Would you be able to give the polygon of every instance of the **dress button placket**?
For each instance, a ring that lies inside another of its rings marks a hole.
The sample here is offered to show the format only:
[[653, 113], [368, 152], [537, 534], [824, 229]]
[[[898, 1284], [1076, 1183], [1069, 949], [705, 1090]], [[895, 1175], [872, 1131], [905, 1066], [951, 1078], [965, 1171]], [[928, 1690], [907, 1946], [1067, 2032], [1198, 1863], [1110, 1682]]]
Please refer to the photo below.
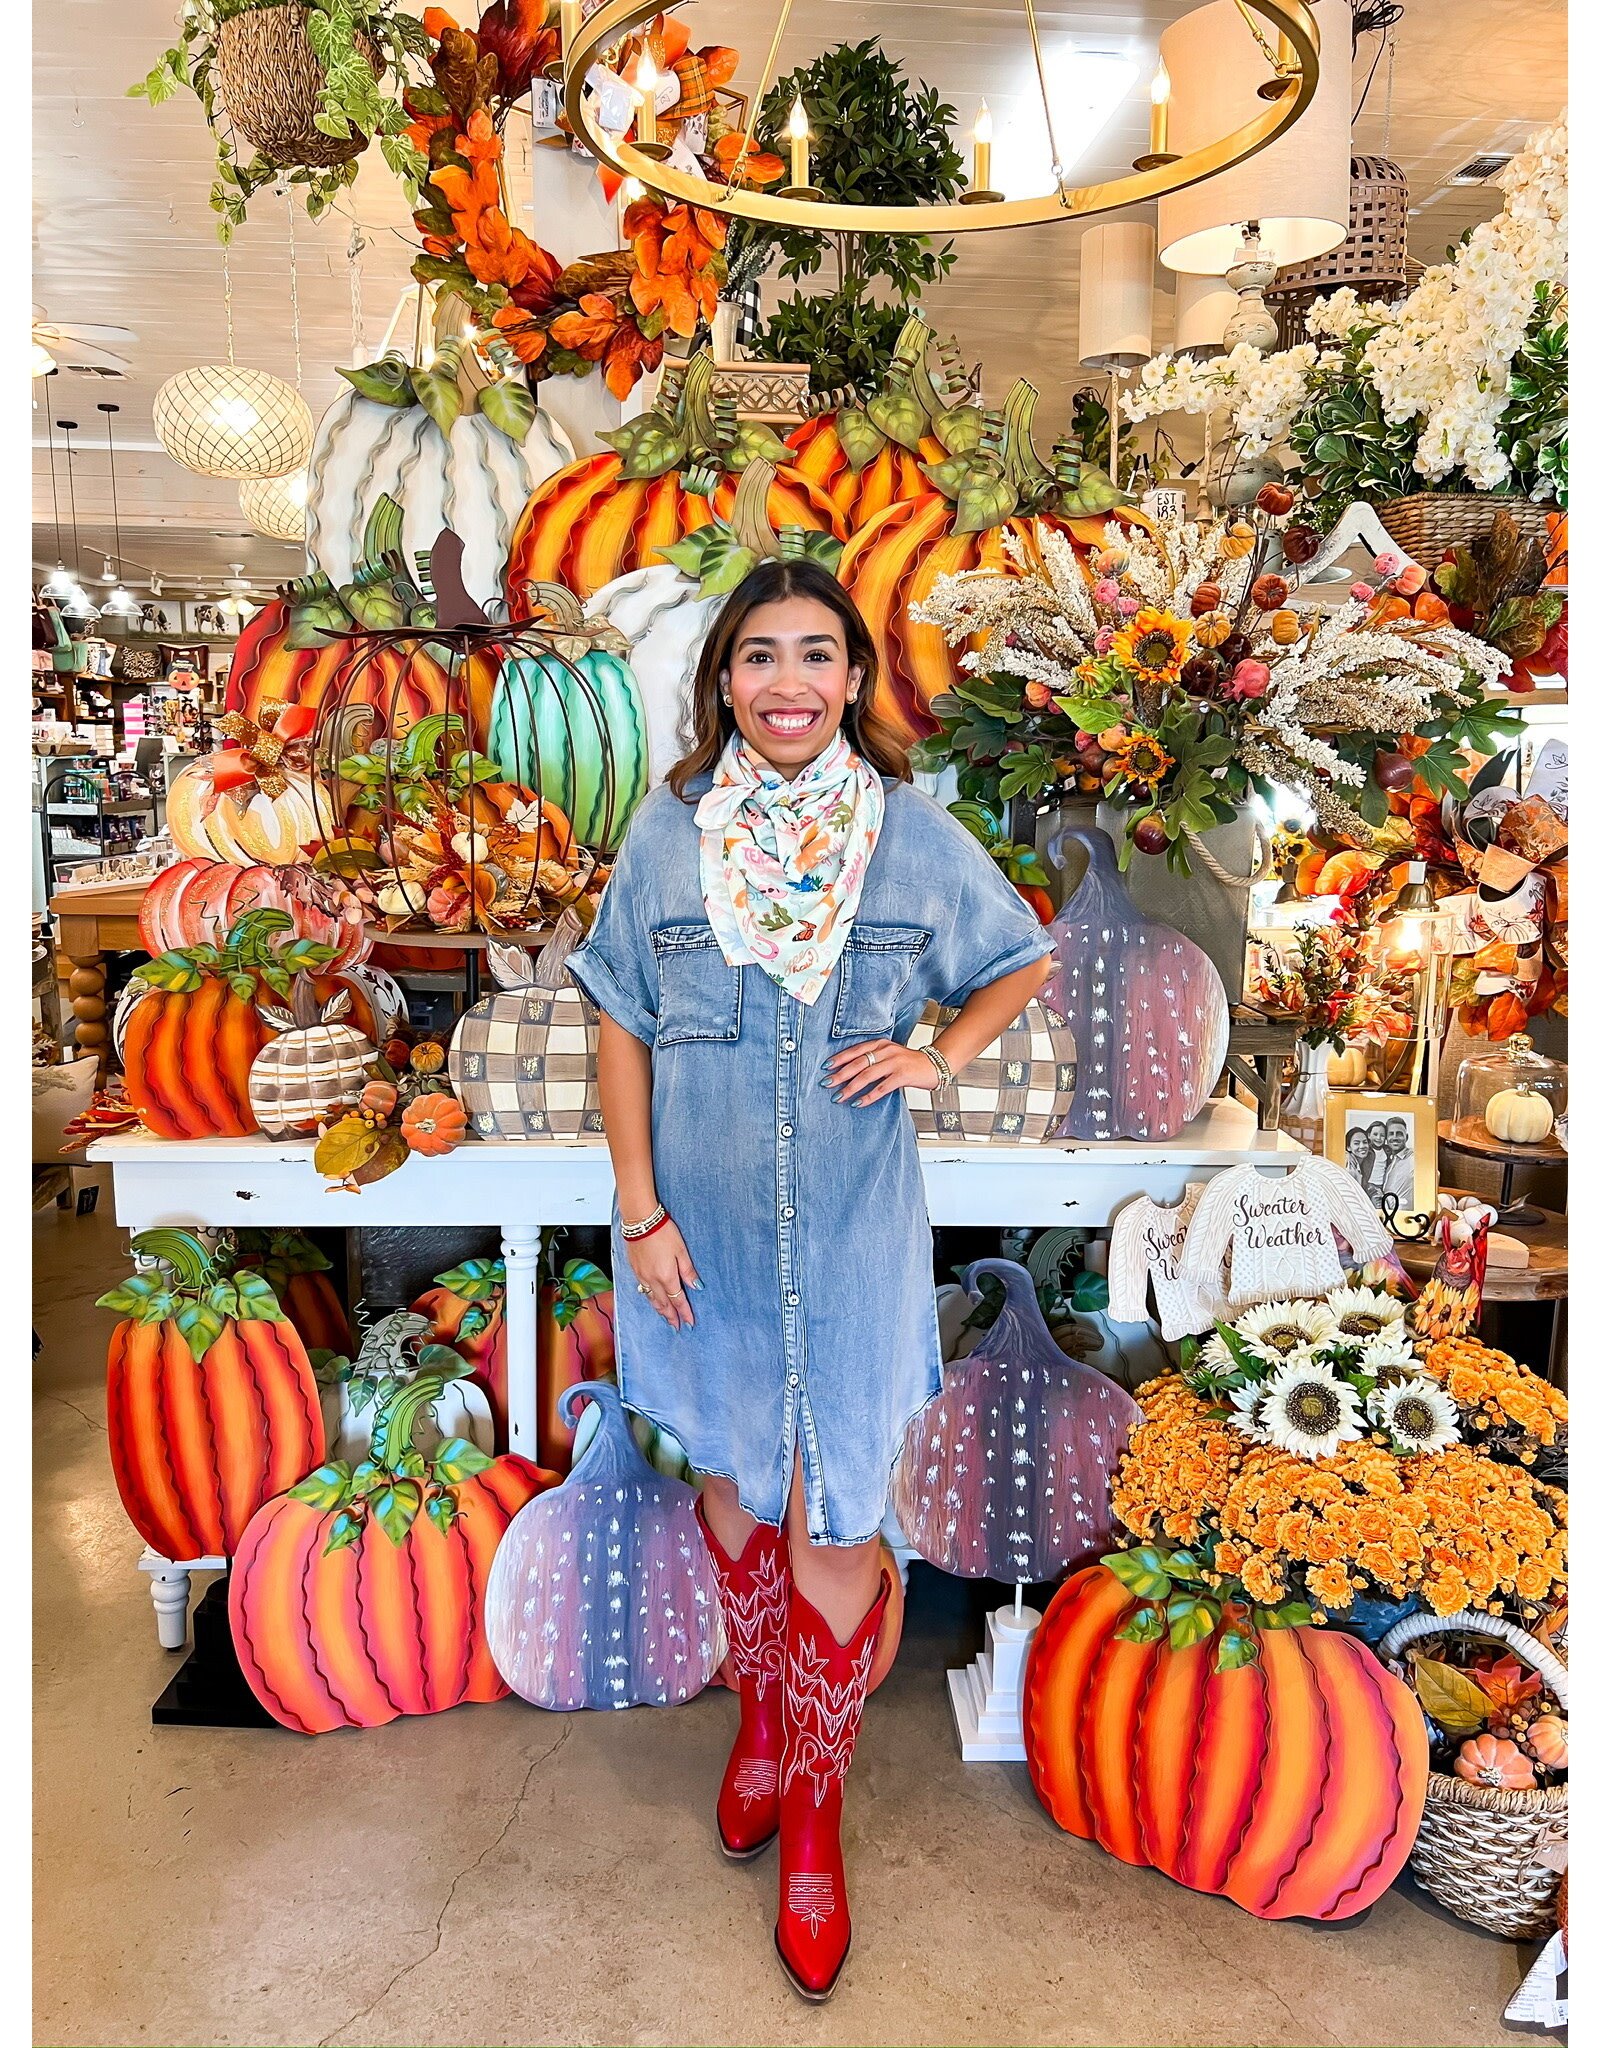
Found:
[[777, 1186], [779, 1213], [779, 1272], [785, 1352], [785, 1444], [792, 1442], [796, 1434], [795, 1413], [802, 1378], [798, 1368], [800, 1295], [798, 1291], [793, 1223], [795, 1217], [793, 1140], [796, 1097], [795, 1064], [798, 1005], [786, 991], [778, 989], [776, 1029], [778, 1042], [776, 1114], [778, 1119]]

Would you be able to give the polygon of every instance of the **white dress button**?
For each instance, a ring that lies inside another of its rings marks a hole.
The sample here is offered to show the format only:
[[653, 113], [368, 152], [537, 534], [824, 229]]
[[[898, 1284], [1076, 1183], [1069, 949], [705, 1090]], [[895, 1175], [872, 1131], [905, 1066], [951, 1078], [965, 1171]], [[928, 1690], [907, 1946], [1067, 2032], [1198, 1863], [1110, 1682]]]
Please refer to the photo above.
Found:
[[793, 1126], [790, 1124], [785, 1124], [780, 1127], [780, 1135], [786, 1138], [793, 1136]]
[[784, 1220], [792, 1220], [796, 1214], [796, 1209], [792, 1206], [786, 1206], [781, 1211], [781, 1215]]
[[791, 1373], [788, 1377], [788, 1384], [792, 1387], [798, 1386], [799, 1382], [799, 1376], [795, 1373]]
[[786, 1052], [793, 1053], [797, 1048], [797, 1041], [791, 1038], [786, 1038], [782, 1043], [782, 1049]]
[[798, 1305], [800, 1300], [799, 1293], [791, 1291], [787, 1296], [787, 1300], [790, 1305]]

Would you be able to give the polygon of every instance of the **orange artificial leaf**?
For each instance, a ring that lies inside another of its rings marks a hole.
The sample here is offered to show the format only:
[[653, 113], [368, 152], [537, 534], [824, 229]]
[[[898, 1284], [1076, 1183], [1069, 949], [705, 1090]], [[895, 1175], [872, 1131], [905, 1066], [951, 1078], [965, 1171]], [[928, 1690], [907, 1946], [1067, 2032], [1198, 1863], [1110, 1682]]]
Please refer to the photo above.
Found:
[[746, 139], [741, 133], [730, 133], [718, 139], [713, 150], [714, 159], [727, 182], [738, 185], [764, 186], [785, 175], [788, 167], [783, 159], [752, 145], [741, 163], [738, 152]]
[[587, 360], [598, 361], [604, 353], [617, 323], [617, 312], [609, 299], [597, 294], [584, 296], [579, 303], [579, 310], [560, 315], [550, 323], [550, 333], [558, 344], [579, 354]]
[[1475, 1666], [1471, 1672], [1472, 1680], [1502, 1713], [1508, 1713], [1523, 1701], [1536, 1697], [1543, 1688], [1543, 1681], [1538, 1673], [1530, 1673], [1516, 1656], [1507, 1655], [1482, 1667]]
[[500, 307], [493, 316], [493, 325], [508, 342], [521, 362], [532, 365], [545, 351], [548, 338], [544, 330], [526, 312], [514, 305]]
[[426, 8], [422, 19], [425, 32], [434, 39], [438, 39], [448, 30], [456, 30], [460, 26], [446, 10], [436, 6]]
[[619, 323], [605, 352], [604, 376], [608, 388], [617, 399], [627, 398], [645, 368], [657, 368], [664, 351], [661, 340], [648, 340], [631, 319]]
[[671, 331], [683, 337], [693, 336], [699, 317], [699, 303], [682, 278], [669, 271], [641, 272], [632, 281], [630, 294], [639, 311], [646, 315], [658, 310], [662, 312]]
[[1491, 1038], [1501, 1040], [1524, 1029], [1529, 1019], [1528, 1007], [1514, 994], [1507, 992], [1497, 996], [1489, 1003], [1487, 1015], [1487, 1029]]
[[496, 162], [502, 154], [502, 142], [495, 133], [488, 112], [478, 108], [469, 118], [467, 134], [457, 136], [457, 147], [460, 154], [474, 164]]
[[1430, 592], [1423, 591], [1414, 599], [1413, 614], [1418, 621], [1430, 624], [1448, 624], [1450, 620], [1450, 607], [1443, 599]]
[[736, 72], [740, 59], [738, 50], [729, 46], [711, 45], [703, 47], [695, 53], [705, 69], [709, 83], [713, 88], [729, 84]]

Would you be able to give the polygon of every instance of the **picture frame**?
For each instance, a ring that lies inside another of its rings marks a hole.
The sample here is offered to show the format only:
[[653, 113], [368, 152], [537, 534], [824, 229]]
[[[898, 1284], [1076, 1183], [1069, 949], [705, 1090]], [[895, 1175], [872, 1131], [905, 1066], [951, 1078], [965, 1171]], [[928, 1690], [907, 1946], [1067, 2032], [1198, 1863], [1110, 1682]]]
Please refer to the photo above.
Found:
[[1324, 1156], [1352, 1173], [1386, 1226], [1394, 1235], [1413, 1235], [1419, 1220], [1432, 1216], [1438, 1201], [1436, 1103], [1431, 1096], [1330, 1090], [1325, 1103]]

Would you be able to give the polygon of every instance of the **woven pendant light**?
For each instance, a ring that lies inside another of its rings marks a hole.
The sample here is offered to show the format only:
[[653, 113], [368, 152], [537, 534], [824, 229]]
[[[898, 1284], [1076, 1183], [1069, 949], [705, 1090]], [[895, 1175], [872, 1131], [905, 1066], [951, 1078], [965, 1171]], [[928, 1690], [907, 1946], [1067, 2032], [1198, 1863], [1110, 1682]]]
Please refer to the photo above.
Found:
[[171, 458], [196, 474], [229, 479], [279, 479], [308, 462], [315, 425], [308, 404], [290, 384], [265, 372], [229, 365], [202, 365], [181, 372], [163, 384], [156, 394], [152, 416], [156, 434]]
[[305, 540], [308, 472], [303, 466], [282, 477], [252, 478], [240, 483], [238, 495], [241, 512], [256, 531], [268, 539], [301, 544]]
[[232, 480], [279, 479], [308, 464], [315, 428], [312, 413], [299, 391], [300, 353], [297, 276], [293, 242], [292, 205], [284, 189], [289, 216], [289, 275], [296, 372], [294, 385], [263, 371], [239, 367], [235, 362], [231, 273], [227, 246], [222, 251], [223, 293], [227, 332], [227, 364], [201, 365], [181, 372], [159, 387], [151, 415], [159, 441], [175, 461], [196, 474]]

